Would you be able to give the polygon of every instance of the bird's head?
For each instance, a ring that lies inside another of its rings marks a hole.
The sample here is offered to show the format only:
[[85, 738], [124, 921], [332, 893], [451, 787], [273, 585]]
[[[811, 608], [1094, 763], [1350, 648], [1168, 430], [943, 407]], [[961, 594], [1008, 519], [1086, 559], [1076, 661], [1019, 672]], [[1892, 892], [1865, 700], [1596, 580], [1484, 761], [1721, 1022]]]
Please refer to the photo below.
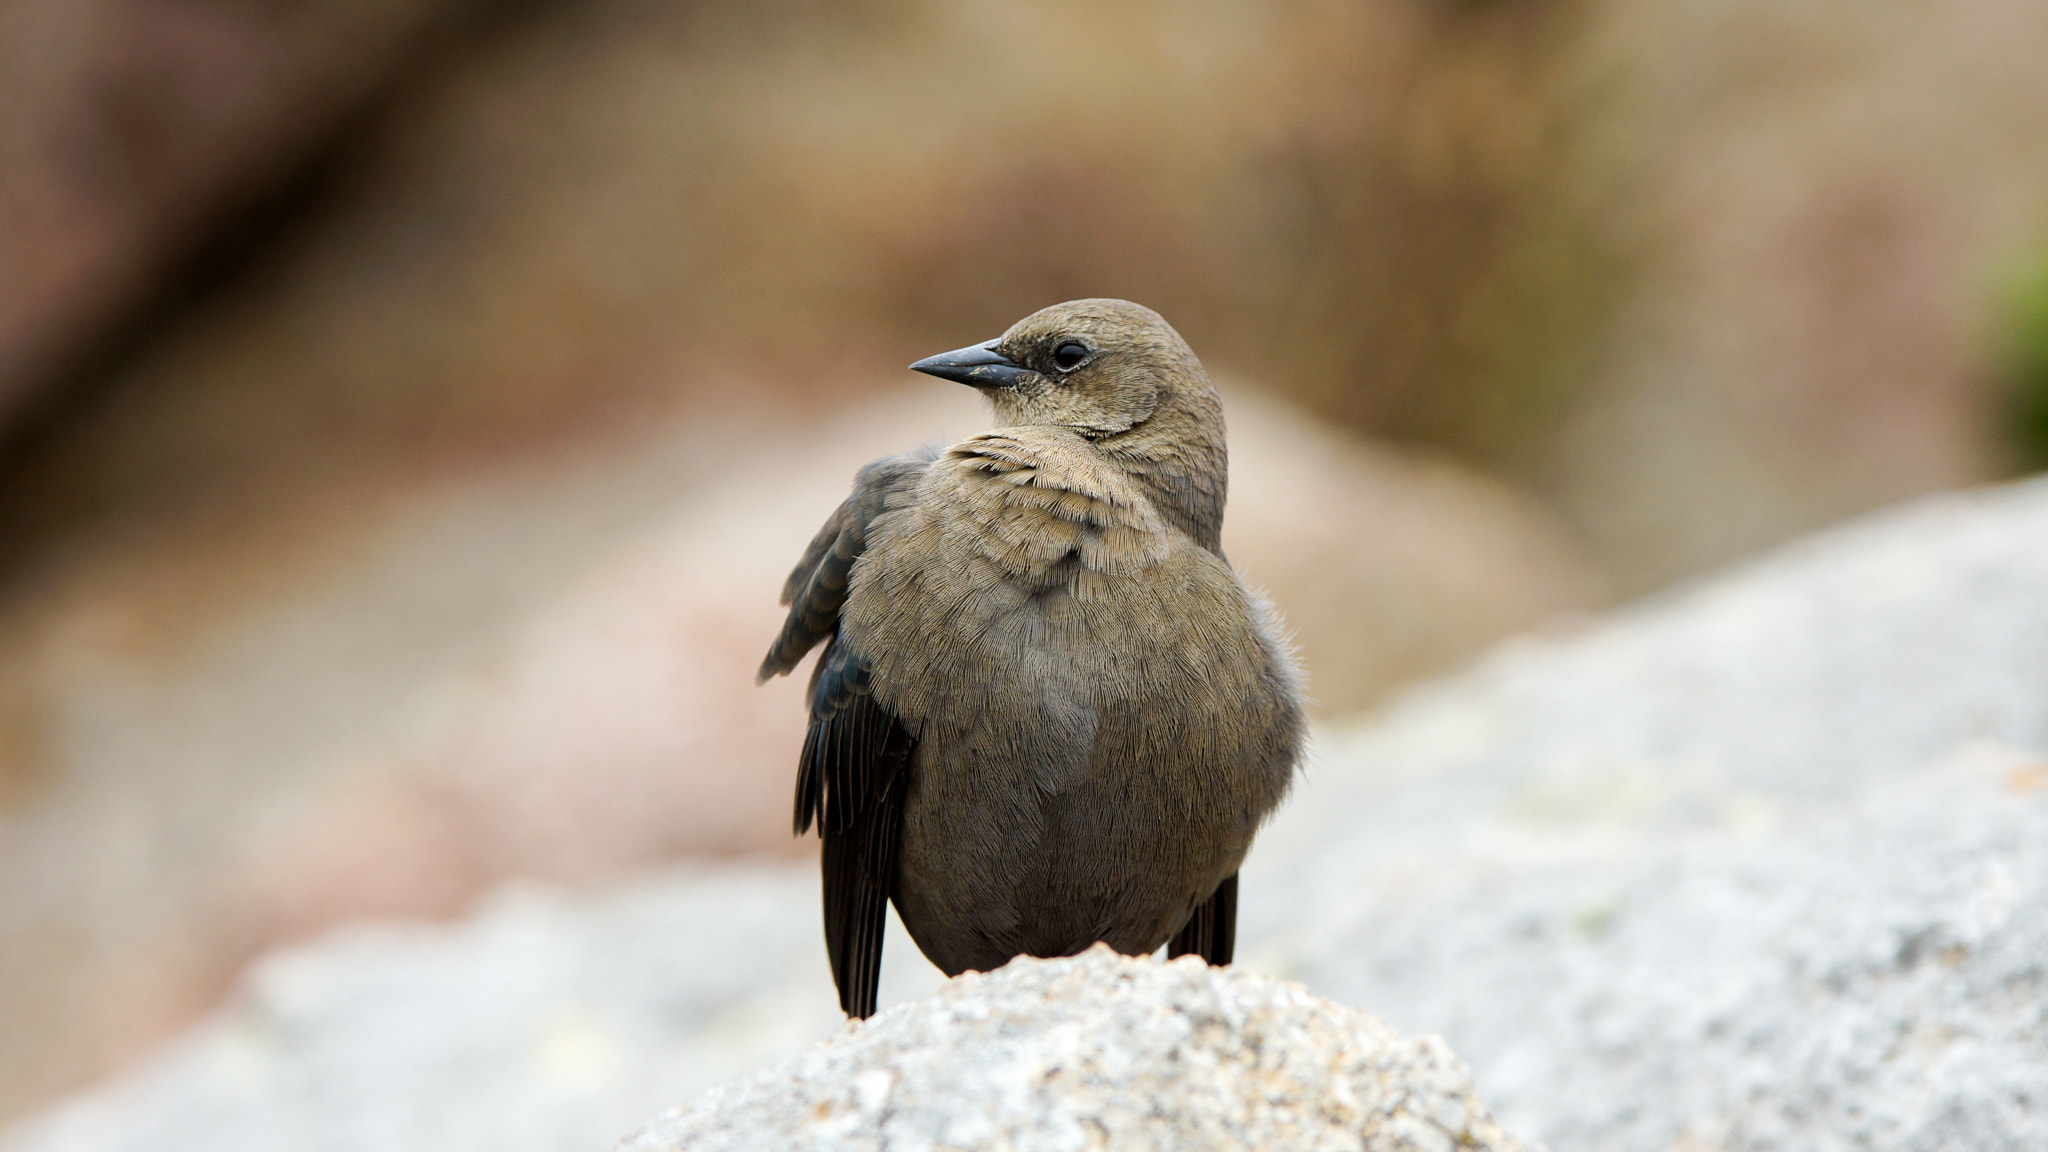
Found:
[[1050, 306], [1020, 320], [999, 338], [917, 361], [912, 369], [980, 388], [1002, 420], [1013, 425], [1054, 425], [1071, 428], [1093, 440], [1116, 436], [1140, 427], [1159, 413], [1214, 408], [1214, 390], [1196, 357], [1176, 331], [1155, 311], [1117, 299], [1083, 299]]

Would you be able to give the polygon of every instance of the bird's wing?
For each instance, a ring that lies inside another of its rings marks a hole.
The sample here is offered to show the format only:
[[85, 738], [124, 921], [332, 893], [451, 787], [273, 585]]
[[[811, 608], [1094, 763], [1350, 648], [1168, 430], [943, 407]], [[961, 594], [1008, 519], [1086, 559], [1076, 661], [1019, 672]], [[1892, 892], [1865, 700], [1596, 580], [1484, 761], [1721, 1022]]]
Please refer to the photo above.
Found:
[[780, 602], [790, 608], [785, 624], [757, 673], [758, 683], [791, 671], [807, 652], [836, 632], [840, 609], [844, 606], [852, 565], [866, 547], [867, 529], [887, 508], [891, 497], [911, 487], [936, 455], [933, 451], [889, 457], [869, 464], [858, 472], [853, 490], [812, 539], [781, 590]]
[[1221, 883], [1215, 892], [1197, 908], [1186, 925], [1168, 943], [1169, 960], [1190, 953], [1199, 953], [1209, 964], [1218, 966], [1230, 964], [1233, 957], [1238, 883], [1238, 875], [1233, 873]]
[[860, 1019], [874, 1013], [888, 904], [894, 882], [903, 803], [914, 741], [899, 721], [880, 706], [866, 690], [866, 672], [836, 635], [828, 645], [812, 680], [812, 720], [800, 760], [795, 814], [800, 835], [816, 817], [822, 842], [823, 911], [828, 955], [843, 1011]]
[[794, 822], [799, 836], [817, 823], [822, 840], [823, 904], [828, 954], [843, 1010], [860, 1018], [874, 1013], [887, 905], [894, 876], [907, 768], [915, 743], [906, 730], [869, 692], [869, 668], [842, 638], [839, 618], [853, 565], [865, 549], [868, 526], [888, 507], [891, 496], [907, 490], [932, 459], [925, 455], [888, 458], [861, 470], [852, 493], [818, 532], [784, 587], [782, 599], [791, 609], [782, 631], [760, 668], [760, 680], [788, 672], [820, 640], [828, 643], [813, 673], [809, 693], [810, 725], [799, 763]]

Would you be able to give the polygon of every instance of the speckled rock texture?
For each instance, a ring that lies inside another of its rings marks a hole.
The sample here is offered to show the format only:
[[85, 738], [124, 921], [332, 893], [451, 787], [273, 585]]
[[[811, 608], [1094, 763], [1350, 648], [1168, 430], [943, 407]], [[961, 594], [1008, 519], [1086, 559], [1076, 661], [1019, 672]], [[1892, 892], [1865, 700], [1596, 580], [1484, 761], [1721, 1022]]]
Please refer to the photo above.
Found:
[[1300, 987], [1237, 969], [1214, 970], [1192, 957], [1168, 964], [1122, 957], [1100, 945], [1082, 956], [1059, 960], [1020, 959], [992, 974], [956, 979], [936, 996], [846, 1027], [822, 1044], [662, 1116], [620, 1146], [619, 1152], [713, 1152], [777, 1147], [834, 1150], [934, 1149], [1041, 1150], [1258, 1149], [1443, 1152], [1524, 1148], [1498, 1128], [1472, 1094], [1467, 1071], [1438, 1038], [1405, 1039], [1368, 1014], [1312, 996]]

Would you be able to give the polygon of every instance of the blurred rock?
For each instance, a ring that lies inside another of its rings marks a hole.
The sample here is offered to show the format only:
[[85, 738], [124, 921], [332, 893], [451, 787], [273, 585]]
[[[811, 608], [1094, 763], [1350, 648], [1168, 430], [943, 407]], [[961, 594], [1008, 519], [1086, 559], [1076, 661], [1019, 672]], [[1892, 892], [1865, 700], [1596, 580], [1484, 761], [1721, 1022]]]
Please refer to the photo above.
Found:
[[1434, 1150], [1523, 1148], [1496, 1126], [1473, 1094], [1465, 1070], [1438, 1038], [1404, 1039], [1364, 1012], [1317, 999], [1300, 989], [1237, 969], [1212, 969], [1194, 957], [1163, 964], [1123, 958], [1099, 944], [1080, 957], [1048, 961], [1020, 958], [993, 974], [952, 980], [937, 997], [846, 1027], [823, 1044], [660, 1117], [618, 1147], [623, 1152], [809, 1147], [859, 1149], [913, 1146], [1013, 1148]]
[[1367, 725], [1324, 740], [1308, 785], [1262, 838], [1245, 874], [1242, 960], [1379, 1013], [1401, 1030], [1439, 1032], [1475, 1067], [1475, 1081], [1507, 1127], [1563, 1148], [2027, 1149], [2048, 1143], [2048, 1013], [2040, 959], [2048, 954], [2048, 529], [2048, 479], [1933, 499], [1808, 539], [1730, 575], [1624, 610], [1577, 640], [1513, 643], [1470, 674], [1412, 694]]
[[[509, 876], [588, 882], [686, 855], [810, 852], [787, 833], [794, 761], [803, 733], [802, 675], [756, 688], [751, 675], [781, 619], [774, 596], [788, 567], [866, 460], [922, 442], [944, 443], [989, 425], [973, 391], [932, 381], [833, 415], [783, 413], [659, 424], [412, 489], [335, 492], [331, 512], [248, 534], [165, 524], [148, 538], [106, 538], [14, 604], [0, 633], [0, 666], [16, 669], [16, 705], [0, 718], [28, 771], [0, 825], [0, 869], [23, 879], [0, 890], [0, 1011], [26, 1026], [0, 1033], [0, 1079], [22, 1104], [123, 1061], [212, 1002], [249, 955], [354, 916], [448, 914]], [[1247, 393], [1231, 397], [1235, 492], [1225, 538], [1234, 558], [1270, 589], [1300, 634], [1324, 708], [1355, 706], [1407, 677], [1451, 664], [1504, 633], [1598, 601], [1598, 584], [1540, 512], [1498, 485], [1444, 463], [1363, 444]]]
[[[1028, 1132], [1107, 1127], [1121, 1147], [1451, 1147], [1514, 1147], [1472, 1097], [1464, 1070], [1438, 1039], [1403, 1040], [1371, 1017], [1250, 972], [1122, 959], [1103, 950], [1062, 962], [1022, 961], [995, 974], [942, 983], [934, 970], [894, 964], [884, 996], [899, 1005], [863, 1026], [847, 1026], [807, 970], [818, 964], [815, 872], [807, 867], [683, 872], [592, 900], [528, 890], [505, 893], [461, 930], [412, 926], [359, 927], [256, 968], [230, 1007], [144, 1073], [0, 1137], [7, 1152], [238, 1149], [314, 1146], [342, 1150], [421, 1146], [518, 1152], [603, 1147], [673, 1100], [734, 1080], [695, 1108], [658, 1117], [628, 1148], [782, 1146], [789, 1134], [893, 1064], [887, 1138], [949, 1126], [954, 1142], [998, 1148]], [[825, 1138], [872, 1135], [873, 1109], [851, 1106]], [[829, 1034], [829, 1041], [759, 1072], [759, 1066]]]
[[[116, 1091], [94, 1095], [0, 1138], [5, 1148], [111, 1152], [120, 1149], [196, 1150], [436, 1148], [539, 1152], [605, 1148], [663, 1108], [809, 1044], [842, 1022], [831, 996], [790, 996], [818, 959], [817, 880], [813, 866], [757, 865], [748, 869], [695, 869], [572, 902], [560, 893], [526, 887], [499, 894], [458, 930], [412, 923], [353, 927], [312, 948], [269, 959], [252, 971], [224, 1011]], [[889, 975], [892, 998], [903, 994], [900, 970]]]
[[[1740, 1149], [2024, 1149], [2048, 1140], [2038, 1089], [2048, 1078], [2040, 957], [2048, 954], [2048, 556], [2048, 480], [1927, 501], [1818, 537], [1700, 587], [1620, 612], [1579, 637], [1513, 644], [1471, 673], [1414, 693], [1362, 726], [1322, 738], [1297, 794], [1254, 851], [1245, 876], [1240, 969], [1285, 975], [1413, 1033], [1438, 1032], [1474, 1066], [1474, 1082], [1508, 1130], [1589, 1150], [1700, 1146]], [[808, 866], [683, 875], [581, 903], [522, 895], [457, 928], [359, 930], [264, 964], [231, 1009], [141, 1072], [10, 1133], [5, 1152], [293, 1146], [318, 1131], [329, 1148], [445, 1147], [590, 1146], [613, 1137], [652, 1096], [675, 1098], [836, 1026]], [[929, 992], [937, 976], [892, 925], [882, 1004]], [[926, 1004], [902, 1018], [934, 1021], [950, 1009]]]
[[[1013, 0], [740, 6], [607, 0], [544, 0], [519, 6], [407, 88], [286, 230], [110, 365], [0, 482], [0, 556], [60, 553], [80, 536], [196, 516], [283, 517], [327, 487], [391, 482], [537, 450], [594, 425], [712, 414], [782, 400], [836, 406], [873, 383], [857, 365], [906, 362], [1066, 297], [1117, 294], [1160, 308], [1215, 365], [1249, 364], [1274, 388], [1324, 366], [1294, 360], [1356, 327], [1337, 308], [1317, 308], [1320, 332], [1306, 335], [1259, 323], [1263, 314], [1303, 318], [1302, 291], [1333, 258], [1324, 243], [1302, 244], [1264, 190], [1277, 181], [1299, 201], [1334, 168], [1357, 169], [1356, 143], [1386, 136], [1387, 107], [1425, 30], [1404, 0], [1265, 11], [1130, 0], [1112, 5]], [[903, 68], [913, 59], [978, 62], [975, 67]], [[1462, 265], [1418, 261], [1457, 281]]]
[[225, 208], [285, 179], [308, 161], [319, 139], [392, 78], [397, 63], [450, 15], [475, 6], [470, 0], [318, 0], [292, 3], [192, 3], [175, 0], [12, 0], [0, 14], [0, 268], [0, 425], [45, 384], [151, 293], [165, 291], [171, 266], [202, 240], [202, 230], [223, 228]]
[[1319, 714], [1332, 717], [1367, 707], [1401, 684], [1462, 664], [1501, 638], [1599, 608], [1612, 599], [1607, 580], [1547, 509], [1527, 494], [1436, 455], [1367, 441], [1314, 419], [1287, 404], [1255, 394], [1232, 392], [1227, 399], [1232, 458], [1230, 500], [1223, 540], [1226, 553], [1254, 584], [1265, 588], [1284, 612], [1309, 674], [1309, 689]]

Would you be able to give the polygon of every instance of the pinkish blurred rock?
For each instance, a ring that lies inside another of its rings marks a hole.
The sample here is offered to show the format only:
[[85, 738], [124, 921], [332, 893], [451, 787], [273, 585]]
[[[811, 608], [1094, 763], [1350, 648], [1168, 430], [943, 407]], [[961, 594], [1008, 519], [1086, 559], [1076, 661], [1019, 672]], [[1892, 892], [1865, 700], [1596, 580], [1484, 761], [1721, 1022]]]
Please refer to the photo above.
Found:
[[1530, 496], [1439, 456], [1377, 444], [1308, 417], [1284, 402], [1236, 392], [1229, 397], [1232, 456], [1230, 509], [1223, 534], [1226, 553], [1253, 583], [1268, 590], [1292, 624], [1317, 709], [1326, 716], [1360, 710], [1400, 685], [1461, 663], [1507, 635], [1603, 606], [1612, 598], [1606, 580], [1546, 508]]
[[310, 0], [200, 3], [187, 0], [14, 0], [0, 8], [0, 269], [0, 422], [6, 419], [108, 323], [155, 288], [168, 263], [200, 239], [195, 229], [266, 181], [277, 181], [350, 108], [388, 79], [394, 62], [436, 22], [471, 0]]

